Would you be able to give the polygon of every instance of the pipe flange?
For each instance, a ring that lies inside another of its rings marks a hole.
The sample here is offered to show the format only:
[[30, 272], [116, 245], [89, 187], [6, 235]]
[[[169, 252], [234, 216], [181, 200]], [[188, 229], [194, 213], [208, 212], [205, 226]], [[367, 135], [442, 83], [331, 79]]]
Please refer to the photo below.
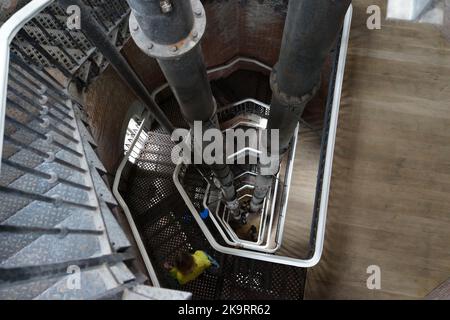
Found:
[[285, 93], [281, 91], [278, 84], [277, 75], [277, 66], [275, 66], [271, 74], [270, 80], [270, 84], [272, 91], [276, 96], [279, 101], [283, 104], [293, 108], [294, 109], [298, 109], [302, 108], [316, 95], [319, 90], [321, 86], [321, 78], [318, 82], [309, 93], [307, 93], [300, 97], [296, 96], [292, 96]]
[[194, 24], [192, 30], [186, 38], [181, 40], [176, 43], [167, 45], [154, 42], [146, 36], [140, 27], [132, 11], [131, 15], [130, 13], [129, 24], [132, 38], [140, 49], [149, 56], [157, 59], [166, 60], [171, 60], [179, 57], [187, 53], [198, 45], [204, 34], [206, 29], [206, 14], [203, 6], [200, 0], [190, 0], [191, 2], [194, 18]]

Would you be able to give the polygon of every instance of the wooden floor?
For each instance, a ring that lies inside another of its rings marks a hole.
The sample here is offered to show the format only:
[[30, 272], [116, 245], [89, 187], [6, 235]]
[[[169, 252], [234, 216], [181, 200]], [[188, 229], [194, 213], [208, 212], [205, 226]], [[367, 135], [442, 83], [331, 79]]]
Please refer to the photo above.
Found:
[[[384, 12], [384, 1], [356, 0], [341, 107], [335, 154], [324, 254], [319, 265], [308, 271], [306, 299], [413, 299], [422, 298], [450, 277], [450, 45], [434, 26], [383, 21], [382, 30], [369, 31], [365, 25], [367, 5], [379, 3]], [[303, 254], [306, 246], [313, 195], [309, 191], [315, 183], [314, 160], [318, 155], [318, 143], [311, 139], [299, 149], [289, 203], [288, 224], [283, 252], [294, 256]], [[367, 268], [370, 264], [381, 267], [381, 290], [370, 290], [366, 288]]]

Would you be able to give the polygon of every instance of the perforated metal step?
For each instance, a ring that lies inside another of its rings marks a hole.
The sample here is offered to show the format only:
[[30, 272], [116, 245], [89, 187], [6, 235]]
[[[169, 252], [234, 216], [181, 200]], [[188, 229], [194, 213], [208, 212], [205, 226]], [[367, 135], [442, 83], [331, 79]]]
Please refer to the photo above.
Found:
[[[14, 55], [11, 62], [7, 95], [6, 114], [0, 181], [0, 258], [0, 299], [84, 299], [96, 297], [125, 284], [138, 282], [136, 277], [128, 268], [124, 262], [135, 258], [127, 252], [131, 245], [110, 209], [117, 204], [101, 175], [106, 171], [94, 151], [95, 145], [87, 127], [81, 120], [81, 108], [66, 95], [64, 90], [45, 73], [37, 70]], [[78, 279], [75, 283], [74, 287], [72, 279]]]

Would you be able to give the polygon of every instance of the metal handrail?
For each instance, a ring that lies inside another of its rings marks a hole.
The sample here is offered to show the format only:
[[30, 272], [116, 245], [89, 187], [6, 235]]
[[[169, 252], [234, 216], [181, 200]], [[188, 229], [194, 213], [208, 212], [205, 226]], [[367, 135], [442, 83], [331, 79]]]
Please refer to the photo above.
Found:
[[[0, 153], [3, 149], [3, 140], [6, 108], [7, 92], [10, 57], [10, 46], [12, 41], [21, 28], [37, 14], [46, 7], [51, 4], [55, 0], [33, 0], [15, 13], [0, 27], [0, 94]], [[1, 161], [0, 163], [0, 173], [1, 171]]]
[[[269, 262], [305, 268], [310, 268], [318, 264], [321, 258], [323, 251], [328, 204], [334, 152], [337, 125], [339, 112], [341, 93], [344, 75], [350, 30], [352, 18], [353, 8], [351, 4], [346, 15], [342, 33], [338, 64], [336, 75], [335, 86], [327, 147], [323, 177], [323, 182], [321, 192], [321, 199], [317, 227], [317, 233], [313, 255], [307, 259], [300, 259], [284, 256], [278, 256], [270, 254], [255, 252], [247, 250], [226, 247], [218, 243], [195, 208], [186, 192], [178, 179], [179, 174], [181, 169], [181, 165], [177, 166], [173, 176], [177, 188], [185, 201], [189, 209], [193, 214], [194, 218], [206, 237], [211, 246], [216, 250], [222, 253], [242, 257]], [[286, 196], [288, 196], [292, 175], [292, 171], [288, 173], [285, 184], [286, 190]], [[282, 219], [286, 218], [286, 205], [282, 211]], [[284, 206], [287, 202], [287, 197], [283, 202]], [[291, 151], [295, 152], [295, 146]], [[281, 228], [285, 227], [283, 222]]]
[[210, 68], [206, 73], [211, 74], [228, 69], [241, 62], [245, 62], [249, 63], [254, 64], [270, 72], [272, 71], [272, 67], [269, 66], [255, 59], [243, 57], [236, 57], [238, 58], [234, 59], [228, 63], [225, 64], [217, 67]]
[[128, 206], [120, 193], [118, 189], [122, 172], [125, 167], [132, 152], [145, 126], [148, 117], [144, 113], [143, 119], [130, 146], [118, 168], [114, 181], [112, 189], [113, 193], [124, 212], [131, 229], [132, 233], [142, 257], [145, 265], [150, 277], [153, 286], [160, 287], [160, 284], [158, 279], [154, 268], [149, 257], [134, 221], [131, 213]]
[[[138, 131], [135, 135], [130, 144], [130, 146], [116, 172], [112, 190], [114, 195], [124, 212], [140, 252], [142, 256], [148, 272], [154, 286], [159, 286], [159, 282], [157, 276], [136, 226], [129, 208], [118, 189], [121, 177], [126, 164], [130, 157], [135, 145], [138, 140], [148, 118], [144, 118]], [[255, 64], [270, 71], [272, 68], [256, 60], [243, 57], [237, 57], [227, 64], [210, 69], [206, 72], [210, 74], [230, 68], [240, 62], [246, 62]], [[158, 94], [170, 86], [166, 83], [157, 88], [152, 92], [151, 97], [155, 105], [159, 106], [156, 100]], [[246, 99], [249, 101], [257, 101], [253, 99]], [[222, 235], [226, 238], [224, 234]]]
[[[209, 76], [219, 71], [223, 71], [228, 69], [231, 68], [237, 64], [241, 62], [245, 62], [254, 64], [270, 72], [272, 69], [271, 67], [255, 59], [248, 58], [239, 56], [227, 63], [226, 64], [215, 67], [209, 68], [207, 71], [208, 76]], [[156, 99], [157, 95], [167, 88], [169, 88], [169, 84], [168, 83], [164, 83], [164, 84], [158, 87], [153, 91], [151, 95], [154, 103], [157, 104]], [[246, 101], [255, 101], [259, 103], [261, 103], [253, 99], [246, 99]], [[232, 106], [236, 104], [231, 105]]]
[[[318, 220], [317, 239], [312, 257], [306, 260], [287, 257], [276, 256], [276, 255], [226, 247], [217, 242], [198, 213], [193, 215], [196, 221], [204, 233], [207, 239], [214, 249], [222, 253], [264, 261], [305, 268], [309, 268], [315, 266], [320, 260], [322, 255], [323, 249], [328, 202], [336, 133], [340, 102], [341, 93], [349, 38], [353, 8], [351, 4], [347, 12], [343, 28], [334, 95], [326, 157], [325, 162], [324, 175], [321, 193], [322, 193], [320, 209]], [[118, 185], [125, 165], [128, 160], [127, 154], [123, 160], [116, 173], [113, 190], [121, 206], [128, 209], [128, 216], [130, 224], [134, 224], [135, 230], [133, 233], [138, 232], [135, 226], [128, 208], [125, 202], [118, 191]], [[188, 200], [186, 203], [192, 213], [197, 211], [190, 201], [188, 196], [177, 179], [182, 166], [177, 166], [174, 173], [174, 181], [183, 197]], [[232, 66], [238, 62], [237, 60], [246, 61], [246, 58], [238, 58], [225, 66], [209, 69], [208, 74], [221, 70], [227, 66]], [[169, 87], [167, 83], [152, 91], [152, 100], [156, 103], [156, 96], [165, 89]], [[289, 193], [289, 188], [293, 172], [289, 172], [285, 184], [287, 196]], [[282, 219], [286, 218], [286, 210], [282, 214]], [[138, 139], [139, 135], [138, 133], [134, 140]], [[141, 253], [146, 251], [142, 248]], [[133, 150], [132, 146], [129, 150]], [[295, 148], [291, 151], [295, 152]]]
[[[200, 216], [180, 182], [179, 177], [182, 165], [178, 165], [175, 170], [173, 175], [173, 179], [176, 186], [187, 206], [193, 215], [212, 247], [216, 250], [223, 253], [233, 255], [259, 260], [279, 263], [283, 264], [282, 262], [272, 261], [271, 259], [277, 256], [271, 255], [280, 249], [282, 240], [283, 234], [283, 229], [278, 230], [276, 243], [276, 247], [272, 249], [267, 249], [269, 243], [262, 247], [263, 250], [258, 246], [248, 244], [244, 245], [241, 240], [238, 246], [244, 249], [231, 248], [222, 246], [217, 242]], [[297, 145], [295, 137], [290, 151], [287, 162], [290, 163], [286, 175], [284, 186], [283, 200], [280, 217], [280, 223], [284, 224], [287, 210], [287, 206], [293, 169], [293, 164]], [[295, 136], [298, 135], [299, 126], [296, 127]], [[264, 252], [264, 253], [252, 251], [249, 250], [256, 250]], [[285, 257], [277, 257], [283, 259], [283, 258], [292, 259]], [[283, 263], [285, 264], [292, 265], [291, 263]], [[271, 219], [275, 216], [272, 214]]]

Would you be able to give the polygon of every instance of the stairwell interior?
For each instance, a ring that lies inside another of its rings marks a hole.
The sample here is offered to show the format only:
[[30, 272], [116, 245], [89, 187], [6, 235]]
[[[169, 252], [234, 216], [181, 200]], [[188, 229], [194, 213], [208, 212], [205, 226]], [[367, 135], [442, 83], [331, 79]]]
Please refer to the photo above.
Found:
[[[250, 225], [258, 225], [258, 230], [267, 224], [261, 215], [249, 215], [249, 219], [232, 230], [221, 229], [210, 219], [205, 219], [203, 227], [196, 216], [212, 198], [209, 193], [214, 186], [204, 175], [214, 177], [214, 170], [205, 165], [180, 167], [172, 162], [171, 153], [175, 144], [166, 126], [189, 129], [190, 125], [175, 85], [171, 81], [170, 62], [154, 59], [161, 54], [159, 44], [148, 46], [136, 27], [145, 28], [131, 8], [144, 1], [61, 0], [57, 1], [21, 1], [1, 14], [3, 26], [14, 13], [35, 3], [35, 13], [13, 38], [8, 48], [9, 55], [0, 187], [0, 298], [5, 299], [234, 299], [264, 299], [299, 300], [310, 297], [328, 297], [323, 291], [323, 275], [334, 274], [328, 268], [332, 255], [326, 250], [326, 263], [313, 268], [308, 285], [309, 262], [323, 245], [319, 230], [325, 231], [323, 216], [328, 207], [329, 182], [340, 97], [353, 6], [357, 10], [356, 30], [362, 30], [365, 1], [355, 1], [349, 10], [345, 10], [320, 69], [321, 82], [298, 121], [298, 130], [290, 142], [272, 188], [273, 220], [280, 222], [267, 237], [268, 254], [251, 249], [252, 254], [234, 254], [241, 246], [228, 245], [220, 230], [227, 234], [235, 233], [238, 238], [228, 237], [228, 241], [247, 241]], [[289, 0], [247, 1], [192, 0], [194, 16], [198, 18], [197, 8], [202, 8], [207, 25], [200, 39], [206, 79], [216, 104], [218, 122], [223, 130], [228, 124], [257, 119], [257, 123], [270, 123], [274, 92], [271, 77], [279, 61]], [[189, 252], [203, 249], [220, 263], [219, 271], [205, 273], [195, 281], [182, 286], [172, 279], [163, 264], [183, 252]], [[67, 29], [67, 4], [80, 5], [90, 17], [80, 20], [92, 29]], [[72, 290], [67, 269], [75, 265], [81, 276], [82, 290]], [[258, 175], [258, 169], [250, 166], [231, 167], [232, 176]], [[333, 236], [336, 216], [332, 216], [332, 223], [327, 230]], [[176, 7], [181, 1], [154, 1], [170, 4]], [[243, 187], [243, 199], [254, 194]], [[221, 252], [217, 247], [231, 249], [231, 254]], [[189, 73], [183, 80], [189, 84]]]

